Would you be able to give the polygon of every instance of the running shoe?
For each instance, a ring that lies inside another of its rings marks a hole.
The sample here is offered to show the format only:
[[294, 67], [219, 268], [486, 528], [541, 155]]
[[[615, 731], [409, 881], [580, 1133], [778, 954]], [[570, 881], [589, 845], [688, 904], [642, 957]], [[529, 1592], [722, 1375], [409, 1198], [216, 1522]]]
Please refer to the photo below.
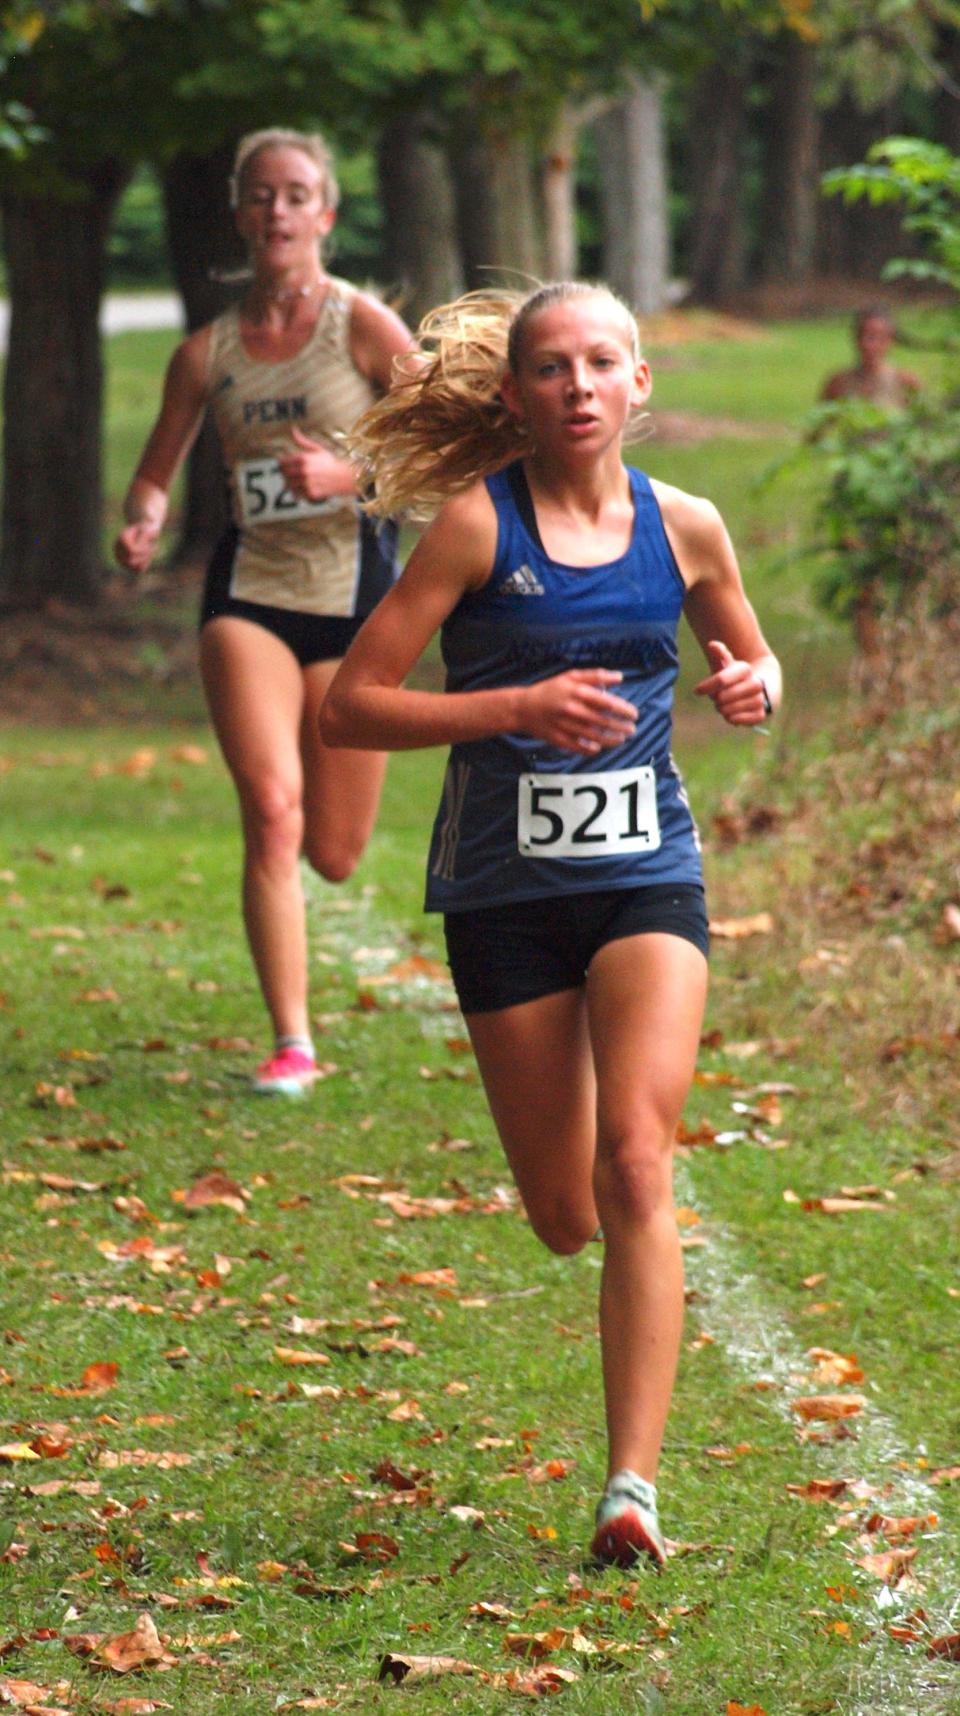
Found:
[[299, 1048], [288, 1046], [276, 1051], [258, 1067], [253, 1082], [253, 1088], [256, 1093], [264, 1095], [274, 1095], [301, 1096], [317, 1076], [316, 1062], [312, 1056]]
[[658, 1523], [656, 1488], [632, 1470], [623, 1469], [609, 1480], [597, 1508], [595, 1533], [591, 1547], [592, 1557], [603, 1563], [629, 1567], [646, 1555], [658, 1569], [666, 1562], [666, 1546]]

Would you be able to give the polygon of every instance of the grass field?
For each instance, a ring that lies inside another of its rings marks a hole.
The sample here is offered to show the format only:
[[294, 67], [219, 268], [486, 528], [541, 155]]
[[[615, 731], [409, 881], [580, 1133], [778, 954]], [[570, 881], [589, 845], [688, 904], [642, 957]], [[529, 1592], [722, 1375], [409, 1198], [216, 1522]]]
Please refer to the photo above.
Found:
[[[676, 1549], [661, 1577], [594, 1571], [583, 1558], [603, 1465], [596, 1323], [597, 1247], [567, 1261], [546, 1255], [516, 1208], [441, 963], [437, 923], [420, 915], [423, 854], [443, 758], [420, 753], [393, 760], [378, 833], [359, 873], [342, 890], [310, 885], [315, 1017], [326, 1077], [302, 1104], [255, 1101], [245, 1083], [265, 1032], [237, 915], [238, 845], [230, 783], [180, 692], [157, 692], [153, 724], [0, 733], [0, 998], [5, 1346], [0, 1354], [0, 1686], [20, 1709], [265, 1713], [293, 1709], [501, 1712], [551, 1690], [570, 1713], [948, 1716], [960, 1706], [958, 1526], [960, 1492], [957, 946], [943, 931], [943, 906], [957, 901], [956, 705], [942, 698], [868, 721], [846, 694], [847, 639], [816, 613], [798, 552], [811, 499], [806, 481], [756, 493], [753, 479], [790, 439], [770, 434], [643, 449], [650, 470], [715, 497], [733, 525], [761, 617], [785, 657], [791, 706], [770, 742], [720, 733], [683, 689], [678, 744], [706, 840], [716, 950], [701, 1066], [687, 1109], [677, 1180], [688, 1271], [688, 1320], [661, 1481], [664, 1523]], [[662, 375], [664, 407], [787, 424], [801, 414], [808, 377], [841, 359], [842, 328], [764, 329], [763, 340], [685, 345]], [[164, 339], [116, 341], [114, 493], [149, 414]], [[150, 1615], [120, 1661], [108, 1644]], [[734, 380], [766, 352], [735, 400]]]

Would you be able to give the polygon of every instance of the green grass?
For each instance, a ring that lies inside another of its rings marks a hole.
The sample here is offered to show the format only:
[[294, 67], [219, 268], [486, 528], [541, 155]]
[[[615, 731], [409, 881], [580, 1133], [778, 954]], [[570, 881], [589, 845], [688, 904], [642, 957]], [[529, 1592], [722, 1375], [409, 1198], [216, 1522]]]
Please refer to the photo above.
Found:
[[[843, 700], [847, 642], [816, 615], [802, 571], [782, 549], [808, 496], [774, 502], [750, 486], [770, 444], [719, 441], [650, 451], [668, 477], [713, 494], [733, 521], [762, 621], [784, 650], [793, 707], [771, 742], [719, 733], [683, 683], [678, 748], [706, 836], [713, 915], [773, 914], [774, 933], [715, 943], [707, 1041], [685, 1121], [740, 1135], [723, 1148], [689, 1148], [678, 1168], [688, 1266], [688, 1324], [661, 1474], [666, 1529], [682, 1547], [660, 1578], [591, 1571], [583, 1557], [603, 1462], [596, 1323], [597, 1247], [569, 1261], [547, 1255], [500, 1191], [508, 1179], [444, 980], [437, 921], [420, 915], [423, 856], [443, 758], [425, 753], [393, 759], [377, 835], [357, 876], [341, 890], [310, 884], [313, 1008], [328, 1077], [302, 1104], [255, 1101], [245, 1083], [265, 1030], [237, 913], [239, 847], [232, 789], [204, 731], [170, 724], [0, 734], [0, 1003], [5, 1344], [0, 1352], [0, 1444], [37, 1443], [42, 1459], [0, 1463], [0, 1652], [0, 1674], [41, 1683], [46, 1704], [85, 1714], [124, 1696], [151, 1697], [196, 1716], [270, 1712], [313, 1698], [342, 1711], [498, 1712], [528, 1706], [521, 1680], [537, 1665], [507, 1652], [506, 1636], [562, 1630], [544, 1661], [577, 1675], [556, 1694], [566, 1712], [723, 1716], [730, 1702], [778, 1716], [952, 1713], [958, 1670], [889, 1635], [921, 1606], [933, 1634], [954, 1630], [959, 1485], [929, 1481], [960, 1458], [954, 1330], [960, 1273], [949, 1150], [956, 1144], [955, 951], [933, 937], [942, 901], [955, 896], [954, 713], [917, 709], [870, 727]], [[866, 1404], [848, 1441], [800, 1441], [792, 1400], [839, 1387], [817, 1381], [811, 1347], [857, 1357]], [[63, 1635], [125, 1632], [148, 1610], [178, 1664], [120, 1679], [71, 1656]], [[869, 1516], [938, 1513], [940, 1525], [919, 1538], [914, 1587], [888, 1588], [858, 1564]], [[453, 1655], [487, 1674], [379, 1684], [383, 1653]], [[241, 1213], [218, 1204], [188, 1212], [174, 1195], [216, 1169], [250, 1192]], [[787, 1491], [816, 1477], [864, 1479], [875, 1493], [816, 1505]], [[802, 1206], [846, 1187], [876, 1186], [871, 1208], [832, 1216]], [[795, 359], [777, 331], [766, 345], [772, 399]], [[116, 1385], [102, 1394], [71, 1394], [92, 1363], [117, 1363]], [[385, 1201], [396, 1194], [463, 1204], [443, 1212]], [[322, 1353], [327, 1365], [289, 1366], [277, 1347]], [[386, 1460], [413, 1480], [412, 1501], [392, 1494]], [[150, 1239], [159, 1257], [115, 1255], [134, 1238]], [[455, 1277], [419, 1287], [401, 1276], [440, 1269]], [[188, 1463], [144, 1464], [141, 1453], [190, 1455]], [[502, 1619], [472, 1616], [476, 1603], [503, 1605]], [[779, 1084], [780, 1115], [761, 1108]]]

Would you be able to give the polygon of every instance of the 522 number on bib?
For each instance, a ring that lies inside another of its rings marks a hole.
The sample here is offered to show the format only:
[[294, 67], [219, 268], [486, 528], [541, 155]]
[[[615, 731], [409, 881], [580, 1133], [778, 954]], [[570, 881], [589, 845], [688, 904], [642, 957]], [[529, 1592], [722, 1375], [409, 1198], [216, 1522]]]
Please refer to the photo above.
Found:
[[657, 811], [656, 776], [653, 767], [643, 766], [631, 769], [598, 773], [574, 773], [524, 774], [519, 777], [518, 812], [518, 848], [524, 856], [591, 858], [657, 850], [661, 840]]

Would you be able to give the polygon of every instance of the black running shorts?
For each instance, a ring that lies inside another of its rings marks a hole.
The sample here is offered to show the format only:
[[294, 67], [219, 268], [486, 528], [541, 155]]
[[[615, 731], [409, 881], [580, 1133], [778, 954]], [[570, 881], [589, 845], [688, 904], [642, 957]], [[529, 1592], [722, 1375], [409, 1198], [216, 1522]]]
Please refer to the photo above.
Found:
[[444, 914], [444, 923], [449, 964], [462, 1011], [466, 1014], [498, 1010], [583, 985], [593, 956], [608, 942], [645, 933], [667, 933], [689, 941], [708, 957], [709, 937], [704, 891], [696, 885], [678, 883], [546, 897]]

